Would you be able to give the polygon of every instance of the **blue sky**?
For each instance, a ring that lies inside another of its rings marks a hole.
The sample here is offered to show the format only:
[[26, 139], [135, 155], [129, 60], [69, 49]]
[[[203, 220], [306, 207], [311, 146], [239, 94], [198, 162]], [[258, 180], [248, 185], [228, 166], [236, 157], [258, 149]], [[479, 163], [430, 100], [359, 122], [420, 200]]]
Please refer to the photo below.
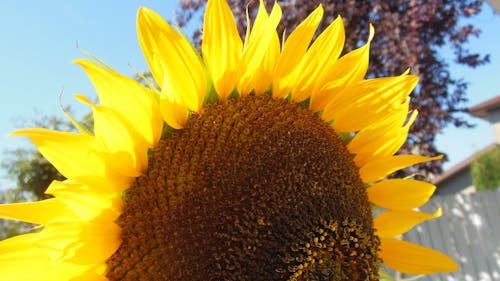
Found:
[[[1, 1], [0, 18], [0, 82], [2, 86], [0, 92], [0, 152], [14, 147], [30, 145], [23, 139], [6, 137], [8, 133], [22, 125], [22, 120], [28, 121], [43, 114], [54, 114], [64, 117], [59, 108], [59, 96], [62, 91], [62, 105], [69, 105], [80, 114], [89, 110], [73, 100], [72, 93], [79, 93], [93, 97], [94, 89], [81, 69], [70, 62], [85, 55], [77, 49], [77, 45], [99, 57], [124, 74], [133, 75], [134, 71], [130, 66], [143, 70], [147, 69], [136, 38], [135, 25], [136, 12], [139, 5], [153, 8], [169, 21], [173, 19], [177, 1], [169, 0], [141, 1], [62, 1], [48, 0], [46, 1], [25, 1]], [[487, 5], [484, 13], [472, 22], [483, 30], [482, 36], [471, 43], [471, 50], [491, 54], [491, 63], [484, 67], [474, 69], [452, 66], [454, 76], [466, 78], [471, 84], [469, 90], [470, 106], [500, 94], [499, 80], [500, 66], [500, 40], [498, 34], [500, 27], [500, 19]], [[438, 146], [449, 155], [451, 161], [447, 166], [465, 158], [473, 152], [493, 142], [493, 136], [486, 122], [474, 119], [478, 126], [473, 130], [447, 128], [438, 138]]]

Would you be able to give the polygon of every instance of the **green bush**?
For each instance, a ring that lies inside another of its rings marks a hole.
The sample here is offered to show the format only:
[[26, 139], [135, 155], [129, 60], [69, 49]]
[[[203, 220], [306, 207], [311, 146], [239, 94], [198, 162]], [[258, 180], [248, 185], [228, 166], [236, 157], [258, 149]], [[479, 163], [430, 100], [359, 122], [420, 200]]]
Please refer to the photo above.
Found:
[[483, 154], [478, 155], [472, 164], [471, 168], [471, 172], [474, 186], [475, 186], [477, 191], [490, 189], [494, 189], [500, 187], [500, 147], [498, 147], [493, 150]]

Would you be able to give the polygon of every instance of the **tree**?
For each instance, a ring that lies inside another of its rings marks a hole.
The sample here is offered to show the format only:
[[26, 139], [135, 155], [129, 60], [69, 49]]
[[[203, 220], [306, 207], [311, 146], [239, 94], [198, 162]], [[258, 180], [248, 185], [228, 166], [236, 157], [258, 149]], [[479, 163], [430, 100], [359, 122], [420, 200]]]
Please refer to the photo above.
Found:
[[6, 169], [7, 173], [17, 184], [17, 190], [22, 191], [27, 191], [33, 193], [37, 199], [44, 199], [49, 197], [44, 193], [53, 180], [63, 180], [64, 178], [55, 168], [50, 162], [48, 162], [36, 149], [17, 148], [17, 149], [6, 152], [6, 160], [2, 163], [2, 167]]
[[497, 164], [500, 163], [500, 147], [498, 147], [493, 150], [476, 156], [471, 166], [471, 173], [473, 181], [473, 185], [475, 186], [477, 191], [487, 190], [491, 189], [495, 189], [500, 187], [500, 165]]
[[[24, 233], [30, 231], [33, 227], [33, 225], [28, 223], [0, 219], [0, 240], [2, 240], [20, 233]], [[10, 189], [0, 190], [0, 204], [16, 202], [23, 202], [32, 199], [32, 194], [29, 192], [23, 192], [17, 189], [12, 188]]]
[[[363, 1], [317, 1], [284, 0], [279, 2], [284, 14], [278, 29], [279, 34], [283, 34], [283, 30], [290, 31], [321, 3], [325, 12], [325, 17], [318, 29], [322, 30], [339, 15], [343, 17], [346, 33], [345, 53], [359, 46], [367, 37], [369, 23], [373, 23], [376, 33], [371, 45], [370, 64], [367, 77], [380, 77], [398, 75], [410, 68], [412, 73], [420, 76], [420, 84], [412, 94], [412, 108], [419, 110], [419, 117], [411, 128], [410, 135], [400, 153], [415, 153], [431, 156], [445, 153], [438, 151], [434, 143], [436, 134], [449, 124], [459, 127], [472, 127], [457, 114], [466, 111], [466, 99], [467, 82], [450, 76], [449, 63], [439, 56], [439, 49], [446, 45], [451, 46], [457, 63], [475, 68], [488, 62], [490, 57], [471, 52], [466, 48], [466, 44], [471, 36], [479, 36], [480, 31], [470, 24], [460, 25], [459, 21], [481, 13], [482, 0], [464, 0], [458, 1], [440, 0], [420, 1], [416, 0], [406, 1], [367, 0]], [[246, 7], [251, 18], [255, 18], [260, 0], [228, 0], [235, 16], [240, 34], [243, 35], [246, 29]], [[177, 22], [182, 27], [193, 21], [205, 5], [206, 0], [180, 0], [181, 9], [177, 12]], [[442, 173], [442, 162], [434, 161], [420, 166], [419, 173], [426, 175]], [[197, 29], [193, 34], [193, 39], [199, 47], [201, 31]], [[265, 1], [269, 12], [274, 1]], [[415, 171], [405, 171], [410, 174]]]

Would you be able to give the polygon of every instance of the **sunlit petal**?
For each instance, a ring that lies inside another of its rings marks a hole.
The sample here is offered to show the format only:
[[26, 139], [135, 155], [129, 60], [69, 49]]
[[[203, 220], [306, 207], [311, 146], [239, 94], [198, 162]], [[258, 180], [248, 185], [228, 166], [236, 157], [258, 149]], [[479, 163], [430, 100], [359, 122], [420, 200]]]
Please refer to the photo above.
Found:
[[209, 0], [206, 7], [202, 43], [202, 50], [203, 58], [217, 93], [221, 99], [226, 99], [237, 85], [239, 78], [239, 71], [242, 53], [243, 44], [239, 35], [233, 15], [226, 1], [220, 0]]
[[152, 147], [159, 139], [162, 127], [161, 119], [158, 113], [158, 105], [154, 97], [152, 92], [141, 85], [135, 80], [110, 70], [106, 69], [91, 61], [87, 60], [77, 60], [75, 62], [84, 68], [96, 89], [101, 105], [113, 108], [122, 114], [127, 121], [148, 143]]
[[396, 171], [416, 164], [434, 160], [442, 159], [442, 156], [430, 157], [421, 156], [417, 155], [397, 155], [395, 156], [381, 157], [372, 161], [361, 167], [360, 171], [360, 175], [364, 182], [373, 182], [381, 179], [387, 176]]
[[312, 38], [323, 16], [324, 9], [320, 4], [304, 21], [300, 23], [287, 39], [283, 47], [274, 73], [273, 86], [273, 90], [272, 92], [274, 97], [284, 97], [291, 91], [294, 81], [293, 69], [298, 66], [306, 52], [310, 44]]
[[267, 15], [263, 1], [261, 1], [258, 13], [253, 27], [247, 41], [244, 46], [242, 63], [246, 66], [238, 84], [238, 92], [242, 95], [246, 95], [252, 91], [254, 85], [263, 83], [263, 81], [254, 81], [256, 74], [263, 70], [264, 60], [267, 54], [272, 51], [272, 42], [276, 37], [276, 32], [275, 30], [281, 17], [281, 9], [276, 2], [270, 16]]
[[398, 271], [409, 274], [430, 274], [444, 272], [452, 272], [458, 269], [457, 263], [447, 256], [435, 250], [404, 241], [389, 239], [381, 239], [381, 246], [379, 254], [385, 265]]
[[368, 188], [367, 192], [370, 202], [384, 208], [398, 210], [411, 209], [419, 207], [426, 203], [432, 195], [436, 188], [433, 184], [428, 183], [421, 181], [406, 179], [392, 179], [388, 180], [382, 181]]
[[171, 27], [166, 21], [153, 11], [147, 8], [140, 8], [137, 17], [137, 26], [139, 41], [144, 54], [152, 71], [153, 75], [163, 92], [178, 96], [184, 105], [191, 110], [196, 112], [200, 111], [206, 92], [207, 81], [204, 78], [206, 75], [200, 58], [186, 37]]
[[402, 234], [408, 231], [416, 225], [428, 220], [440, 217], [442, 213], [440, 208], [433, 214], [429, 214], [421, 212], [409, 210], [389, 210], [384, 212], [378, 216], [374, 220], [374, 226], [377, 231], [377, 236], [387, 238], [392, 238]]

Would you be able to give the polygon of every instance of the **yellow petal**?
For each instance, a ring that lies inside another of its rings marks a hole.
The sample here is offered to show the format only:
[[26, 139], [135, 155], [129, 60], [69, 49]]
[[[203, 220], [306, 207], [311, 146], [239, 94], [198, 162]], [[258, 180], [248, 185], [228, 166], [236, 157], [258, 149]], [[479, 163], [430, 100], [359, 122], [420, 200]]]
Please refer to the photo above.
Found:
[[191, 44], [184, 35], [180, 34], [169, 25], [163, 18], [153, 11], [147, 8], [140, 8], [137, 17], [137, 28], [140, 45], [151, 69], [154, 77], [162, 91], [178, 97], [186, 107], [193, 111], [199, 112], [205, 97], [207, 82], [205, 78], [206, 75], [200, 58]]
[[292, 99], [296, 102], [301, 102], [310, 96], [317, 81], [322, 79], [326, 69], [329, 69], [337, 60], [344, 46], [345, 38], [344, 28], [342, 19], [339, 15], [318, 37], [307, 51], [301, 62], [299, 67], [294, 70], [294, 74], [296, 78], [294, 84], [296, 85], [292, 91]]
[[163, 118], [167, 124], [171, 127], [175, 129], [179, 129], [183, 128], [187, 121], [188, 117], [188, 110], [186, 106], [176, 101], [174, 97], [170, 97], [168, 93], [165, 93], [160, 96], [160, 111]]
[[433, 160], [437, 160], [442, 158], [442, 156], [430, 157], [421, 156], [417, 155], [398, 155], [394, 156], [382, 157], [372, 161], [361, 167], [359, 172], [362, 179], [365, 183], [373, 182], [381, 179], [387, 176], [396, 171], [416, 164], [425, 162]]
[[[84, 184], [88, 190], [98, 193], [104, 196], [116, 196], [122, 193], [126, 189], [130, 187], [135, 178], [116, 174], [120, 177], [104, 177], [97, 175], [87, 175], [80, 177], [71, 178], [71, 180], [65, 180], [64, 183], [71, 185], [72, 182], [75, 182], [79, 184]], [[103, 155], [101, 152], [101, 157], [106, 157], [106, 155]]]
[[447, 256], [435, 250], [411, 243], [405, 241], [389, 239], [381, 239], [381, 245], [379, 255], [385, 265], [398, 271], [409, 274], [430, 274], [444, 272], [452, 272], [458, 270], [458, 264]]
[[394, 155], [405, 142], [408, 135], [409, 129], [417, 117], [418, 111], [413, 111], [409, 118], [408, 115], [408, 111], [409, 101], [399, 111], [379, 122], [363, 129], [357, 133], [348, 145], [348, 149], [355, 155], [354, 161], [357, 166], [362, 166], [377, 157]]
[[276, 36], [276, 32], [275, 30], [281, 18], [281, 10], [278, 4], [275, 3], [272, 11], [270, 17], [268, 17], [263, 1], [261, 0], [259, 10], [253, 27], [247, 41], [245, 43], [243, 54], [243, 59], [242, 63], [245, 67], [242, 68], [244, 71], [239, 81], [238, 90], [241, 95], [245, 95], [250, 93], [255, 82], [259, 83], [263, 83], [263, 81], [255, 81], [255, 75], [262, 70], [263, 61], [271, 46], [270, 46], [273, 40]]
[[132, 177], [136, 177], [146, 170], [147, 166], [147, 153], [149, 146], [146, 140], [140, 135], [134, 129], [123, 115], [117, 112], [114, 108], [96, 105], [89, 101], [86, 97], [79, 95], [74, 96], [81, 102], [88, 105], [92, 108], [94, 120], [94, 129], [96, 144], [105, 157], [109, 166], [113, 167], [115, 171], [126, 176]]
[[113, 171], [111, 171], [105, 162], [95, 149], [95, 139], [91, 136], [65, 132], [61, 132], [38, 128], [33, 129], [26, 129], [18, 130], [10, 134], [12, 136], [24, 136], [29, 138], [37, 147], [40, 152], [48, 161], [54, 165], [57, 170], [67, 178], [76, 178], [88, 175], [93, 175], [100, 176], [114, 180], [117, 182], [123, 182], [123, 179], [117, 179], [118, 175]]
[[324, 12], [323, 8], [320, 4], [302, 23], [300, 23], [287, 39], [284, 45], [274, 73], [273, 84], [273, 97], [284, 97], [290, 92], [296, 82], [292, 74], [293, 69], [298, 66], [305, 54], [308, 48], [312, 38], [322, 18]]
[[35, 280], [49, 281], [54, 280], [69, 281], [91, 268], [91, 266], [82, 266], [64, 262], [60, 262], [50, 259], [42, 248], [36, 246], [35, 244], [39, 237], [39, 233], [32, 233], [13, 237], [6, 240], [0, 241], [0, 274], [3, 280], [30, 281]]
[[135, 80], [120, 74], [114, 71], [106, 69], [91, 61], [87, 60], [78, 60], [74, 62], [83, 68], [91, 80], [97, 92], [101, 105], [114, 108], [116, 111], [120, 112], [137, 133], [141, 135], [148, 143], [151, 148], [159, 139], [162, 128], [162, 121], [159, 114], [158, 105], [154, 97], [152, 92], [141, 85]]
[[36, 280], [39, 278], [38, 274], [47, 270], [46, 264], [51, 262], [50, 260], [40, 248], [34, 247], [33, 242], [36, 238], [38, 234], [33, 233], [31, 234], [27, 234], [15, 236], [6, 240], [0, 241], [0, 274], [2, 275], [2, 279], [7, 280], [28, 280], [29, 277], [34, 278], [30, 280]]
[[[102, 192], [95, 187], [93, 190], [87, 186], [81, 184], [70, 180], [65, 180], [64, 182], [58, 181], [53, 181], [47, 189], [46, 193], [55, 196], [59, 202], [63, 202], [70, 209], [74, 212], [73, 217], [78, 218], [83, 221], [89, 221], [94, 219], [98, 216], [105, 210], [109, 210], [114, 212], [116, 215], [108, 220], [112, 221], [117, 218], [121, 212], [122, 201], [118, 192], [108, 193]], [[101, 184], [98, 189], [104, 189]]]
[[162, 45], [159, 43], [166, 39], [166, 35], [160, 36], [154, 36], [150, 33], [156, 28], [156, 34], [165, 32], [162, 20], [158, 20], [159, 15], [149, 9], [144, 7], [140, 7], [137, 13], [136, 25], [138, 40], [143, 54], [148, 64], [153, 78], [160, 87], [163, 81], [164, 75], [164, 62], [161, 56], [161, 51]]
[[72, 210], [68, 209], [67, 206], [58, 199], [54, 198], [35, 202], [23, 203], [1, 204], [0, 207], [0, 217], [5, 219], [18, 220], [35, 224], [45, 224], [51, 221], [74, 219], [76, 218]]
[[315, 112], [323, 110], [326, 106], [326, 105], [339, 96], [343, 96], [338, 94], [344, 89], [360, 81], [365, 75], [368, 68], [370, 43], [374, 35], [374, 29], [372, 25], [370, 25], [369, 37], [367, 43], [363, 46], [343, 56], [334, 64], [324, 71], [320, 78], [315, 82], [315, 86], [312, 91], [311, 100], [309, 108]]
[[93, 220], [87, 222], [79, 221], [56, 223], [51, 223], [45, 226], [40, 233], [38, 233], [37, 239], [33, 243], [36, 247], [40, 248], [53, 260], [61, 262], [70, 262], [83, 265], [87, 264], [91, 264], [95, 265], [103, 262], [113, 254], [119, 246], [120, 242], [120, 228], [112, 222], [117, 218], [113, 213], [111, 216], [109, 211], [105, 210]]
[[371, 125], [377, 123], [402, 110], [407, 108], [405, 101], [417, 83], [419, 77], [412, 75], [400, 75], [402, 76], [378, 78], [362, 81], [355, 86], [348, 89], [336, 98], [330, 101], [325, 108], [321, 117], [326, 121], [334, 120], [332, 127], [339, 132], [358, 131]]
[[370, 202], [384, 208], [398, 210], [411, 209], [419, 207], [426, 203], [435, 191], [436, 187], [432, 184], [421, 181], [406, 179], [391, 179], [382, 181], [368, 188], [367, 191], [368, 197]]
[[204, 21], [204, 27], [202, 39], [202, 52], [204, 61], [213, 83], [215, 89], [219, 97], [224, 100], [229, 96], [237, 84], [239, 79], [239, 68], [241, 68], [241, 56], [243, 44], [239, 35], [233, 15], [226, 1], [220, 0], [209, 0], [206, 6]]
[[361, 104], [367, 104], [371, 103], [375, 105], [396, 104], [400, 104], [405, 101], [415, 87], [420, 77], [413, 75], [404, 74], [398, 76], [378, 78], [370, 79], [361, 81], [348, 90], [352, 93], [340, 95], [335, 100], [334, 104], [339, 106], [338, 110], [347, 110], [343, 107], [356, 101]]
[[45, 226], [40, 233], [38, 233], [37, 241], [33, 243], [36, 247], [40, 248], [53, 260], [60, 261], [60, 262], [64, 260], [67, 254], [67, 252], [71, 247], [71, 245], [76, 245], [78, 242], [78, 237], [81, 230], [81, 223], [78, 221], [74, 221], [70, 222], [63, 222], [51, 223]]
[[72, 246], [76, 246], [67, 252], [68, 256], [66, 260], [67, 261], [82, 265], [89, 264], [95, 264], [104, 263], [119, 247], [121, 243], [120, 235], [121, 231], [120, 227], [112, 222], [99, 223], [97, 222], [92, 222], [82, 225], [78, 238], [78, 244]]
[[253, 85], [249, 87], [252, 88], [256, 94], [263, 94], [270, 86], [273, 80], [273, 74], [279, 57], [280, 51], [280, 42], [277, 33], [275, 32], [272, 38], [265, 55], [257, 72], [251, 81], [251, 85]]
[[409, 210], [389, 210], [382, 213], [374, 219], [374, 227], [377, 231], [377, 236], [384, 238], [392, 238], [400, 235], [408, 231], [418, 224], [423, 222], [429, 220], [442, 216], [442, 213], [440, 207], [434, 214], [429, 214], [421, 212]]

